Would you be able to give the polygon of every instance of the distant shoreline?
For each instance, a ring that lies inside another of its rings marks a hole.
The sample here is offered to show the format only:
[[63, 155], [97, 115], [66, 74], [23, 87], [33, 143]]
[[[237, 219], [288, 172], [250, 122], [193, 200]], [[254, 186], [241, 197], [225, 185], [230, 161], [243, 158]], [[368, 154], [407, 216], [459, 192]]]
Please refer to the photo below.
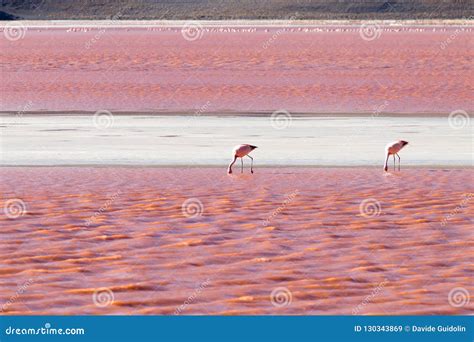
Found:
[[[456, 19], [422, 19], [416, 20], [412, 19], [390, 20], [360, 19], [336, 20], [314, 19], [316, 20], [294, 20], [290, 19], [286, 20], [262, 20], [258, 19], [232, 20], [191, 20], [191, 22], [198, 23], [204, 27], [219, 27], [223, 26], [236, 27], [284, 27], [341, 26], [358, 26], [365, 23], [376, 23], [381, 26], [393, 27], [414, 26], [474, 26], [474, 17]], [[27, 27], [49, 27], [53, 28], [72, 27], [93, 27], [102, 26], [122, 28], [147, 27], [151, 26], [164, 27], [181, 27], [184, 25], [189, 24], [190, 20], [81, 20], [21, 20], [13, 21], [15, 23], [20, 23]], [[4, 21], [0, 21], [0, 28], [11, 25], [12, 21]]]
[[[20, 164], [19, 165], [9, 164], [4, 165], [0, 164], [0, 168], [77, 168], [149, 168], [172, 169], [223, 169], [224, 173], [227, 167], [227, 163], [221, 164], [205, 164], [201, 165], [195, 164], [158, 164], [154, 165], [150, 164], [40, 164], [36, 165]], [[362, 165], [320, 165], [306, 164], [300, 165], [278, 165], [264, 164], [262, 165], [254, 166], [255, 173], [257, 170], [272, 169], [325, 169], [380, 169], [381, 173], [383, 171], [381, 165], [368, 164]], [[449, 170], [454, 169], [474, 169], [474, 165], [454, 164], [452, 165], [446, 164], [440, 165], [403, 165], [401, 170], [406, 169], [437, 169], [435, 170], [445, 169]], [[246, 174], [248, 170], [244, 170], [244, 174]], [[240, 170], [239, 172], [233, 172], [236, 174], [240, 174]]]
[[[113, 110], [107, 110], [115, 116], [158, 116], [175, 117], [179, 116], [188, 117], [201, 117], [199, 116], [208, 117], [271, 117], [273, 113], [279, 111], [240, 112], [227, 111], [209, 112], [204, 113], [197, 111], [121, 111], [117, 111]], [[390, 113], [378, 112], [353, 112], [349, 113], [339, 112], [301, 112], [288, 110], [287, 112], [293, 117], [382, 117], [419, 117], [423, 118], [438, 117], [448, 117], [450, 113], [444, 112], [422, 112], [418, 113], [404, 112], [394, 112]], [[0, 111], [0, 117], [31, 116], [90, 116], [98, 112], [96, 111], [64, 110], [65, 111], [28, 111], [24, 112], [20, 110], [16, 111]], [[472, 110], [467, 110], [468, 116], [473, 117]]]
[[0, 6], [0, 19], [5, 20], [102, 20], [106, 19], [125, 20], [210, 20], [214, 21], [225, 20], [286, 20], [290, 19], [307, 20], [360, 20], [369, 19], [402, 20], [453, 19], [468, 17], [474, 15], [474, 9], [469, 1], [449, 0], [421, 0], [403, 1], [369, 0], [306, 0], [302, 1], [280, 0], [254, 1], [255, 0], [225, 1], [194, 0], [190, 1], [159, 1], [153, 0], [131, 1], [124, 0], [120, 1], [107, 0], [83, 2], [79, 1], [41, 0], [4, 0]]

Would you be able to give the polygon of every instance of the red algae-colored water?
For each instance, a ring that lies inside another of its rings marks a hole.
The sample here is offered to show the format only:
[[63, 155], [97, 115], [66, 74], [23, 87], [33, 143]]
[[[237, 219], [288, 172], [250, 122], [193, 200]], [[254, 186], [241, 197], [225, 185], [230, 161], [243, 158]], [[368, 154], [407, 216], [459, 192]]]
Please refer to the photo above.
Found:
[[399, 172], [384, 173], [378, 168], [300, 168], [256, 169], [253, 175], [235, 168], [233, 175], [226, 175], [225, 168], [144, 168], [11, 167], [0, 169], [2, 205], [6, 214], [1, 216], [0, 263], [0, 301], [3, 314], [293, 314], [472, 314], [472, 302], [461, 306], [449, 293], [460, 287], [473, 294], [472, 221], [473, 169], [403, 169]]
[[469, 72], [474, 55], [471, 26], [410, 28], [405, 26], [383, 29], [373, 37], [363, 37], [358, 27], [329, 30], [323, 26], [319, 29], [274, 27], [243, 30], [227, 28], [206, 30], [187, 38], [179, 28], [140, 28], [29, 28], [22, 39], [11, 41], [1, 39], [0, 59], [2, 70], [0, 89], [2, 96], [0, 110], [25, 112], [29, 111], [108, 110], [113, 111], [152, 112], [156, 111], [177, 112], [187, 111], [199, 113], [230, 111], [243, 113], [284, 109], [291, 112], [328, 113], [386, 112], [393, 113], [449, 113], [455, 110], [471, 111], [472, 107], [473, 80]]

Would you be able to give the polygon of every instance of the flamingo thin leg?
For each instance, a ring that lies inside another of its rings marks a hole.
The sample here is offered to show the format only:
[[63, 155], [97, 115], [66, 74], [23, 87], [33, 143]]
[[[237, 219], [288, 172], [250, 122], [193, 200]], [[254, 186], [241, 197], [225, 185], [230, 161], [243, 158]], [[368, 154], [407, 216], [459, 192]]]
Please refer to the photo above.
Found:
[[241, 159], [241, 173], [243, 173], [243, 158], [239, 158]]
[[397, 152], [396, 155], [398, 157], [399, 165], [398, 169], [400, 172], [400, 165], [401, 161], [400, 163], [401, 159], [400, 157]]
[[246, 155], [251, 159], [251, 172], [253, 175], [253, 159], [250, 155]]

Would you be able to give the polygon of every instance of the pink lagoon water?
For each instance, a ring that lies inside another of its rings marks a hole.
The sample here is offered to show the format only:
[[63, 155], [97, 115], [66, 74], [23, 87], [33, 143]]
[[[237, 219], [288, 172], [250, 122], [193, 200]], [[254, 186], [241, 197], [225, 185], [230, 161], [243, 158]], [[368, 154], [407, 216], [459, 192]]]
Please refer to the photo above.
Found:
[[[472, 314], [472, 303], [453, 307], [450, 292], [453, 288], [463, 287], [472, 294], [473, 257], [472, 253], [473, 169], [409, 169], [385, 174], [378, 168], [310, 168], [256, 169], [254, 174], [240, 174], [237, 167], [233, 176], [226, 175], [225, 168], [168, 168], [0, 167], [0, 190], [5, 199], [17, 199], [16, 206], [19, 210], [15, 211], [12, 203], [10, 217], [1, 214], [0, 303], [7, 314], [343, 314]], [[272, 293], [280, 293], [281, 306], [272, 304]], [[93, 293], [103, 293], [102, 301], [96, 304]], [[24, 288], [22, 295], [14, 295]]]
[[[472, 128], [467, 114], [454, 121], [447, 117], [454, 110], [472, 111], [473, 82], [470, 71], [473, 55], [470, 27], [385, 27], [374, 40], [363, 40], [357, 28], [292, 28], [204, 29], [194, 41], [185, 40], [179, 28], [28, 28], [21, 40], [9, 41], [0, 34], [1, 94], [0, 110], [10, 112], [0, 117], [0, 209], [0, 310], [5, 314], [386, 314], [472, 314], [473, 302], [453, 306], [451, 290], [461, 287], [472, 294], [472, 223], [473, 209]], [[255, 174], [240, 174], [238, 163], [232, 176], [225, 173], [232, 146], [241, 142], [255, 143]], [[387, 142], [404, 137], [411, 142], [401, 153], [402, 171], [383, 173], [383, 147]], [[275, 128], [270, 118], [254, 114], [277, 109], [308, 113], [341, 113], [345, 115], [293, 116], [284, 129]], [[92, 114], [98, 110], [110, 110], [113, 114], [105, 128], [97, 125]], [[156, 112], [187, 115], [152, 115]], [[221, 115], [228, 112], [253, 116]], [[396, 119], [383, 113], [400, 113]], [[89, 111], [85, 116], [70, 111]]]
[[2, 73], [0, 87], [2, 97], [0, 111], [56, 111], [79, 110], [95, 111], [103, 109], [114, 111], [219, 112], [225, 111], [240, 112], [272, 111], [276, 109], [311, 113], [328, 112], [355, 113], [359, 112], [448, 113], [458, 109], [468, 111], [472, 109], [473, 83], [470, 68], [474, 55], [472, 34], [470, 26], [451, 27], [435, 26], [383, 28], [374, 40], [364, 40], [357, 27], [333, 29], [317, 28], [292, 28], [207, 29], [187, 41], [179, 28], [149, 28], [29, 28], [21, 40], [9, 41], [2, 36], [0, 54]]

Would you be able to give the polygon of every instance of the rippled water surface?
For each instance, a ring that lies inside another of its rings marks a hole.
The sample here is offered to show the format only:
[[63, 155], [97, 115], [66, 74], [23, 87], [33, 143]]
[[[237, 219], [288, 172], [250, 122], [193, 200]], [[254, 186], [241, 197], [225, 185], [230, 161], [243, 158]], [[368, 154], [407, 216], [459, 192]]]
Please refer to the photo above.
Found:
[[14, 41], [1, 40], [0, 61], [2, 68], [0, 87], [2, 98], [0, 109], [13, 111], [80, 110], [180, 111], [199, 112], [237, 111], [241, 112], [285, 110], [318, 113], [349, 112], [449, 113], [456, 109], [472, 110], [473, 83], [470, 71], [474, 53], [472, 46], [472, 26], [427, 26], [419, 27], [401, 26], [381, 27], [380, 36], [370, 40], [363, 39], [359, 26], [333, 27], [262, 27], [234, 28], [225, 26], [203, 31], [199, 39], [189, 41], [184, 38], [180, 27], [105, 28], [101, 27], [80, 28], [71, 22], [62, 28], [29, 28], [23, 39]]
[[[379, 38], [363, 40], [357, 27], [311, 27], [205, 28], [202, 37], [189, 41], [177, 27], [98, 28], [58, 27], [52, 28], [30, 27], [20, 41], [0, 40], [1, 85], [0, 122], [0, 265], [0, 310], [7, 314], [262, 314], [274, 315], [349, 314], [473, 314], [472, 300], [458, 306], [451, 294], [454, 288], [473, 293], [472, 220], [473, 175], [472, 104], [473, 83], [469, 72], [473, 56], [471, 27], [383, 27]], [[253, 153], [255, 173], [250, 175], [247, 160], [243, 175], [237, 162], [232, 175], [225, 174], [233, 146], [244, 142], [259, 146]], [[410, 142], [401, 152], [402, 171], [383, 173], [384, 145], [399, 138]], [[277, 120], [264, 115], [280, 109]], [[462, 114], [448, 118], [452, 111]]]
[[10, 211], [10, 217], [0, 216], [0, 271], [1, 275], [0, 300], [4, 312], [11, 314], [347, 314], [472, 314], [472, 304], [461, 306], [450, 305], [449, 291], [460, 286], [473, 294], [472, 220], [473, 170], [411, 169], [385, 175], [380, 169], [257, 169], [254, 175], [236, 173], [229, 177], [223, 169], [109, 168], [14, 168], [0, 168], [2, 203], [14, 199], [23, 203], [23, 211]]

